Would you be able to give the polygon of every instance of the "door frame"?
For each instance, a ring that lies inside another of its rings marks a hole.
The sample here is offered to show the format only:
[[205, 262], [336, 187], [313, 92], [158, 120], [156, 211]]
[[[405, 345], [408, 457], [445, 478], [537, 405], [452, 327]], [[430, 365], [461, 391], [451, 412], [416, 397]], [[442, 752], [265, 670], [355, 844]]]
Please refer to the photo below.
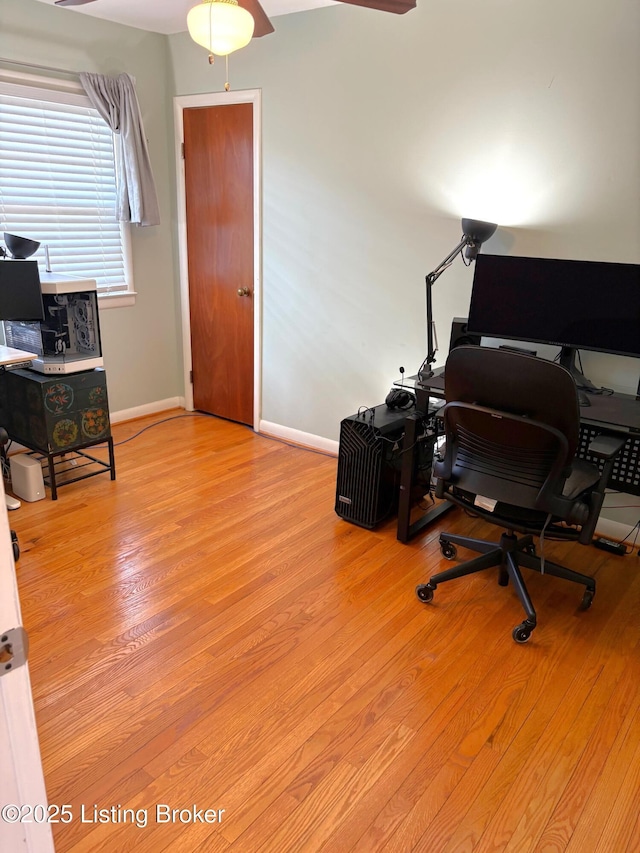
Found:
[[[14, 804], [21, 807], [38, 805], [47, 806], [47, 801], [31, 687], [28, 662], [0, 677], [0, 805]], [[0, 632], [22, 627], [22, 621], [3, 482], [0, 477]], [[53, 853], [54, 849], [51, 824], [34, 820], [33, 813], [28, 813], [29, 822], [11, 823], [0, 819], [0, 850], [23, 850], [27, 853]]]
[[254, 375], [253, 428], [258, 433], [261, 416], [261, 364], [262, 298], [261, 280], [262, 260], [262, 222], [261, 207], [262, 191], [261, 168], [261, 89], [250, 89], [231, 92], [207, 93], [174, 97], [174, 116], [177, 198], [177, 221], [183, 361], [185, 398], [185, 410], [194, 411], [193, 399], [191, 339], [188, 267], [188, 248], [186, 218], [185, 169], [182, 153], [184, 138], [183, 110], [194, 107], [221, 106], [232, 104], [251, 103], [253, 107], [253, 186], [254, 254], [253, 289], [254, 350], [253, 361]]

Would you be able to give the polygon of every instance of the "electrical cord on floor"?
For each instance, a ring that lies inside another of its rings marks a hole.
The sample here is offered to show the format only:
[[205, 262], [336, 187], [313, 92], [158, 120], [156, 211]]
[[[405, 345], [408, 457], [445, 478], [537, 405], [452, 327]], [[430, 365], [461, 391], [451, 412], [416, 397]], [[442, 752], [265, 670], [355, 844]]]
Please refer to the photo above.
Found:
[[[131, 436], [118, 442], [114, 442], [113, 447], [118, 447], [129, 442], [138, 437], [149, 429], [173, 420], [192, 417], [213, 417], [206, 413], [198, 412], [192, 412], [168, 417], [147, 425]], [[92, 449], [106, 447], [107, 443], [106, 441], [91, 445]]]
[[[118, 442], [114, 442], [114, 447], [118, 447], [135, 439], [148, 430], [152, 428], [173, 420], [192, 417], [216, 418], [218, 416], [203, 412], [190, 412], [182, 414], [168, 417], [147, 425], [131, 436]], [[329, 458], [336, 459], [335, 455], [328, 452], [321, 451], [281, 439], [277, 437], [266, 435], [262, 433], [256, 433], [250, 425], [236, 424], [245, 428], [251, 431], [258, 437], [269, 440], [297, 449], [305, 450]], [[104, 442], [95, 447], [106, 446]]]
[[[640, 519], [624, 538], [620, 540], [620, 544], [625, 546], [625, 552], [624, 557], [632, 554], [636, 547], [637, 540], [640, 533]], [[633, 542], [628, 545], [630, 546], [625, 545], [627, 539], [635, 532]], [[638, 556], [640, 556], [640, 549], [638, 552]]]
[[138, 437], [149, 429], [167, 422], [177, 419], [192, 417], [209, 417], [205, 413], [195, 412], [190, 413], [186, 413], [179, 415], [171, 416], [155, 422], [144, 427], [128, 438], [118, 442], [114, 442], [114, 447], [117, 447], [127, 443]]

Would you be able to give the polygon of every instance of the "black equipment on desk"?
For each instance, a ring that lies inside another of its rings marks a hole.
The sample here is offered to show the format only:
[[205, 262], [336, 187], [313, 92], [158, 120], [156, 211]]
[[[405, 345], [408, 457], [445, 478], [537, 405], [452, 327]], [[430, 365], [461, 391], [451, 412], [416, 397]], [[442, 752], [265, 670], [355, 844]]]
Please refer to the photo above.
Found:
[[468, 322], [469, 328], [479, 335], [560, 346], [561, 350], [559, 363], [571, 372], [578, 387], [593, 392], [600, 392], [575, 365], [576, 350], [584, 349], [640, 358], [640, 265], [621, 263], [517, 257], [484, 254], [477, 257]]
[[1, 260], [0, 265], [0, 320], [9, 321], [44, 321], [44, 309], [37, 260]]
[[[335, 509], [337, 515], [347, 521], [369, 529], [373, 528], [397, 510], [404, 437], [405, 419], [412, 411], [390, 410], [385, 403], [346, 418], [341, 422]], [[431, 461], [433, 442], [421, 442], [419, 452], [415, 454], [417, 473], [416, 488], [424, 494], [428, 489], [431, 471]]]
[[416, 400], [415, 394], [407, 389], [402, 387], [390, 389], [385, 401], [387, 408], [394, 410], [406, 411], [415, 408]]
[[452, 322], [449, 353], [455, 348], [462, 345], [481, 345], [481, 336], [468, 331], [468, 318], [455, 317]]
[[40, 279], [41, 303], [44, 310], [44, 319], [32, 320], [7, 319], [2, 316], [6, 344], [17, 349], [23, 349], [38, 355], [30, 364], [30, 369], [46, 374], [70, 374], [103, 367], [100, 333], [97, 288], [95, 280], [51, 274], [46, 274]]

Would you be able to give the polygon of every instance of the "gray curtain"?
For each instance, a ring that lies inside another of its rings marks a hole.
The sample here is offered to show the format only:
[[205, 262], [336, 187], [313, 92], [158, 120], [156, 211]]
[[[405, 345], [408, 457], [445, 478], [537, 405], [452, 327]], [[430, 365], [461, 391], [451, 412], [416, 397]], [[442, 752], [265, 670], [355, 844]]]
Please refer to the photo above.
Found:
[[129, 74], [123, 73], [116, 78], [93, 73], [81, 72], [80, 80], [92, 104], [116, 135], [117, 201], [116, 218], [120, 221], [131, 222], [144, 226], [160, 224], [158, 203], [134, 80]]

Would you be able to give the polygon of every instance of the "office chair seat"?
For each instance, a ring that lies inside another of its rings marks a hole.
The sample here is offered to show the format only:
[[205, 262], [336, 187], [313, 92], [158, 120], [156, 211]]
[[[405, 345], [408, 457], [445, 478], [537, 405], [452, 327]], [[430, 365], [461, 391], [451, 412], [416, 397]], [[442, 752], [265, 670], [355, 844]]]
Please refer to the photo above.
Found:
[[476, 551], [481, 555], [435, 575], [415, 589], [420, 602], [430, 602], [438, 584], [497, 566], [500, 586], [512, 582], [525, 613], [525, 619], [512, 630], [513, 640], [526, 643], [537, 624], [537, 616], [520, 569], [525, 568], [584, 585], [585, 589], [580, 608], [589, 608], [596, 590], [595, 580], [545, 559], [543, 544], [538, 556], [533, 536], [576, 541], [590, 545], [614, 461], [625, 440], [599, 435], [588, 448], [591, 455], [599, 460], [599, 466], [577, 458], [579, 414], [576, 385], [569, 372], [559, 365], [529, 355], [485, 347], [463, 346], [451, 351], [445, 367], [445, 404], [442, 411], [445, 439], [443, 458], [434, 463], [437, 495], [504, 529], [498, 543], [444, 532], [439, 538], [442, 555], [454, 560], [459, 545]]

